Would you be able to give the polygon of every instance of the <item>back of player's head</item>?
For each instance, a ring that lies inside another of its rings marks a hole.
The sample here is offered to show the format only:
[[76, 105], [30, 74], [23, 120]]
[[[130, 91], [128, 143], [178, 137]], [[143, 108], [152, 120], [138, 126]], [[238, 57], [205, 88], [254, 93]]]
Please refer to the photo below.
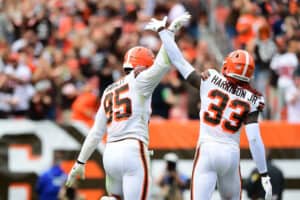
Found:
[[222, 74], [229, 77], [245, 82], [249, 82], [253, 75], [255, 67], [254, 60], [253, 58], [247, 51], [243, 50], [236, 50], [232, 52], [225, 58], [225, 59], [223, 63], [222, 70]]
[[153, 65], [154, 60], [154, 56], [153, 52], [149, 49], [141, 46], [137, 46], [132, 48], [127, 51], [124, 57], [123, 68], [126, 71], [124, 72], [129, 72], [133, 69], [137, 67], [145, 67], [147, 68]]

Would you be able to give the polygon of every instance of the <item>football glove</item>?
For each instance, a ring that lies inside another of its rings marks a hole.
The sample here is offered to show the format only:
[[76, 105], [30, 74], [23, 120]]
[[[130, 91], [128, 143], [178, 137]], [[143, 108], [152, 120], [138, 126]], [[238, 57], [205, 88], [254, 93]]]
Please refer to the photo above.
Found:
[[[188, 12], [185, 12], [185, 13], [181, 15], [173, 20], [168, 28], [168, 30], [169, 30], [175, 33], [179, 31], [181, 27], [187, 23], [190, 20], [191, 16]], [[157, 32], [158, 32], [162, 29], [165, 28], [167, 20], [167, 19], [166, 15], [163, 20], [158, 20], [154, 18], [152, 18], [150, 22], [145, 26], [145, 30], [151, 30]]]
[[166, 16], [162, 19], [164, 20], [158, 20], [154, 18], [152, 18], [150, 22], [146, 25], [144, 29], [147, 30], [151, 30], [157, 32], [158, 32], [164, 28], [165, 28], [167, 21], [167, 16]]
[[179, 31], [181, 27], [188, 23], [191, 18], [191, 15], [187, 12], [185, 12], [185, 13], [179, 16], [173, 20], [168, 28], [168, 30], [169, 30], [175, 33]]
[[261, 181], [263, 188], [265, 192], [265, 200], [271, 200], [272, 198], [272, 186], [270, 181], [270, 177], [267, 175], [268, 176], [263, 176], [261, 177]]
[[78, 176], [81, 178], [79, 179], [85, 179], [85, 165], [82, 163], [80, 163], [76, 162], [73, 166], [68, 176], [66, 184], [67, 187], [72, 187], [74, 184]]

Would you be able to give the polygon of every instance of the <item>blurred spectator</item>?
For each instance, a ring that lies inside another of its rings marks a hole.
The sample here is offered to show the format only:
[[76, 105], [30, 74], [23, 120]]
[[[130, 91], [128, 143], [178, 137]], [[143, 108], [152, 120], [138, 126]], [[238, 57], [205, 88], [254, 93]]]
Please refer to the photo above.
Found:
[[7, 41], [11, 42], [13, 39], [13, 27], [11, 22], [8, 17], [6, 12], [4, 12], [4, 10], [3, 5], [0, 5], [0, 41]]
[[255, 37], [255, 33], [254, 26], [256, 20], [256, 16], [255, 15], [256, 9], [255, 4], [245, 1], [244, 2], [242, 9], [242, 13], [239, 17], [236, 24], [236, 29], [238, 34], [237, 37], [237, 41], [239, 46], [243, 48], [244, 47]]
[[277, 83], [274, 83], [273, 78], [274, 80], [274, 71], [270, 67], [270, 63], [272, 59], [277, 53], [277, 47], [275, 43], [272, 38], [271, 31], [269, 26], [265, 21], [258, 29], [257, 35], [253, 41], [249, 42], [247, 46], [247, 50], [254, 55], [255, 62], [256, 68], [255, 66], [254, 84], [256, 89], [266, 97], [266, 104], [267, 104], [266, 109], [264, 109], [263, 116], [266, 117], [270, 117], [270, 110], [271, 106], [268, 106], [272, 103], [268, 101], [270, 99], [266, 96], [268, 91], [272, 86], [272, 88], [277, 87]]
[[271, 60], [273, 57], [277, 52], [277, 48], [275, 43], [272, 39], [272, 37], [269, 25], [265, 24], [259, 27], [257, 37], [248, 45], [248, 49], [254, 56], [255, 54], [255, 74], [255, 88], [257, 88], [259, 92], [263, 93], [265, 96], [266, 92], [265, 91], [271, 74], [270, 65]]
[[279, 103], [278, 107], [279, 111], [274, 119], [282, 119], [281, 112], [285, 105], [285, 99], [284, 99], [287, 89], [293, 85], [292, 77], [293, 71], [297, 68], [298, 64], [298, 59], [296, 55], [297, 42], [293, 39], [290, 39], [287, 44], [287, 46], [285, 49], [285, 41], [280, 41], [279, 44], [279, 52], [273, 57], [270, 65], [272, 70], [274, 70], [278, 75], [279, 76], [277, 84], [278, 88], [278, 95]]
[[95, 115], [98, 109], [99, 104], [98, 99], [98, 95], [99, 81], [98, 77], [92, 77], [86, 85], [82, 92], [77, 97], [73, 103], [72, 106], [72, 114], [71, 119], [74, 120], [79, 121], [83, 123], [88, 127], [92, 127], [94, 120]]
[[169, 118], [170, 111], [173, 106], [177, 103], [177, 97], [174, 93], [171, 86], [168, 75], [166, 75], [155, 89], [152, 96], [152, 116], [161, 117], [166, 119]]
[[28, 112], [30, 105], [30, 100], [34, 93], [34, 89], [30, 83], [31, 77], [31, 72], [27, 66], [21, 63], [20, 59], [20, 55], [16, 53], [12, 53], [8, 58], [7, 64], [4, 69], [4, 73], [6, 74], [9, 87], [11, 87], [13, 91], [12, 93], [12, 97], [9, 102], [12, 112], [14, 116], [20, 116], [25, 117], [28, 113]]
[[[267, 155], [267, 165], [268, 173], [271, 179], [272, 187], [272, 199], [275, 200], [280, 200], [282, 199], [282, 195], [284, 188], [284, 177], [282, 171], [272, 163], [270, 155], [270, 151], [266, 151]], [[265, 192], [261, 184], [261, 181], [260, 176], [257, 170], [258, 169], [256, 169], [251, 172], [250, 176], [247, 181], [245, 186], [247, 191], [248, 196], [249, 198], [254, 200], [259, 199], [264, 199], [265, 195]]]
[[58, 200], [58, 196], [61, 186], [65, 183], [67, 176], [63, 171], [61, 167], [60, 166], [61, 158], [61, 154], [56, 152], [54, 156], [54, 160], [53, 164], [49, 170], [40, 175], [37, 182], [36, 189], [38, 196], [39, 199], [44, 200]]
[[236, 37], [237, 36], [237, 32], [236, 28], [238, 19], [241, 11], [240, 11], [243, 5], [243, 2], [240, 0], [233, 0], [230, 9], [229, 14], [225, 22], [225, 24], [226, 32], [229, 38], [232, 39]]
[[46, 119], [49, 111], [53, 102], [53, 100], [49, 92], [51, 88], [51, 83], [47, 80], [42, 80], [44, 81], [39, 81], [39, 82], [35, 84], [35, 93], [32, 98], [30, 103], [29, 118], [33, 120], [39, 120]]
[[0, 118], [2, 118], [4, 119], [9, 117], [11, 113], [11, 107], [10, 103], [12, 98], [13, 90], [8, 84], [8, 79], [6, 75], [2, 72], [0, 70]]
[[287, 104], [287, 118], [288, 122], [293, 123], [300, 123], [300, 81], [300, 69], [299, 67], [294, 71], [293, 76], [293, 85], [287, 89], [287, 93], [286, 91], [285, 97]]
[[76, 98], [78, 94], [78, 92], [74, 84], [70, 83], [66, 83], [62, 88], [61, 93], [62, 98], [61, 100], [62, 118], [62, 122], [68, 122], [71, 118], [71, 109], [72, 105]]
[[183, 196], [182, 194], [185, 189], [188, 189], [189, 185], [189, 180], [186, 176], [177, 171], [178, 156], [174, 153], [169, 153], [165, 154], [164, 159], [166, 162], [166, 168], [164, 172], [158, 181], [158, 183], [161, 189], [161, 196], [162, 196], [164, 200], [183, 200]]

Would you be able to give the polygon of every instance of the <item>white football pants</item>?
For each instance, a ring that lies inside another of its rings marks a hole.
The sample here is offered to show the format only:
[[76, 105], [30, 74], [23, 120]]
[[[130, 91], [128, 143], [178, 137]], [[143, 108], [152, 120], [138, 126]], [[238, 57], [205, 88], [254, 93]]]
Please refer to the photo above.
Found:
[[223, 200], [239, 200], [241, 196], [241, 180], [239, 164], [240, 156], [240, 152], [239, 147], [232, 145], [223, 143], [213, 142], [202, 142], [200, 146], [196, 150], [194, 163], [193, 168], [191, 187], [191, 200], [207, 200], [211, 199], [214, 190], [217, 182], [217, 187]]
[[107, 144], [104, 152], [103, 159], [104, 168], [106, 173], [106, 188], [109, 194], [110, 195], [118, 198], [124, 200], [147, 200], [149, 197], [150, 177], [149, 171], [149, 155], [147, 146], [142, 142], [136, 139], [126, 139], [115, 142], [111, 142]]

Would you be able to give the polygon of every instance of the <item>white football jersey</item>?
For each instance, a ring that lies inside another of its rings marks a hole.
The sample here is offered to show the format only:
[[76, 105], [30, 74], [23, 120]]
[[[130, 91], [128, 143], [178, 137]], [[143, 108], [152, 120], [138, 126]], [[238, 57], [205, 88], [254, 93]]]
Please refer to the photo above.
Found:
[[201, 104], [200, 117], [200, 137], [198, 143], [202, 141], [215, 141], [237, 145], [239, 145], [240, 139], [240, 130], [248, 114], [257, 110], [264, 105], [264, 100], [262, 96], [259, 96], [248, 90], [240, 87], [235, 87], [227, 81], [227, 79], [221, 74], [214, 70], [209, 70], [210, 76], [207, 80], [201, 82], [200, 91]]
[[154, 62], [153, 66], [141, 72], [137, 75], [133, 70], [127, 75], [120, 80], [115, 82], [107, 87], [104, 92], [101, 100], [101, 104], [96, 116], [95, 122], [90, 132], [97, 135], [97, 137], [101, 138], [104, 132], [107, 132], [107, 142], [115, 141], [127, 138], [135, 138], [140, 140], [147, 144], [148, 144], [148, 125], [151, 113], [151, 102], [152, 94], [155, 88], [159, 83], [163, 76], [166, 74], [170, 67], [169, 61], [163, 49], [161, 49], [158, 54]]

